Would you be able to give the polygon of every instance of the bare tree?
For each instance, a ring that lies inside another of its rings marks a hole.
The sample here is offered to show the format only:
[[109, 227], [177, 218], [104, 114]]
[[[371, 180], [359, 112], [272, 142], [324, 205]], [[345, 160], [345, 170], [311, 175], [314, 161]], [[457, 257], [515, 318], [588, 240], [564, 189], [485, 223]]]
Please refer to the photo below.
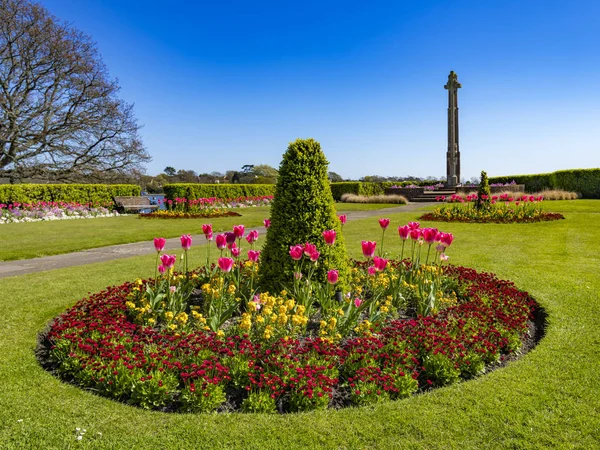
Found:
[[93, 42], [88, 36], [60, 21], [40, 5], [24, 0], [0, 0], [0, 168], [13, 179], [35, 176], [60, 181], [66, 181], [83, 176], [93, 178], [96, 174], [123, 173], [140, 168], [143, 163], [150, 160], [138, 134], [139, 127], [132, 111], [132, 106], [117, 97], [119, 87], [116, 81], [110, 78]]

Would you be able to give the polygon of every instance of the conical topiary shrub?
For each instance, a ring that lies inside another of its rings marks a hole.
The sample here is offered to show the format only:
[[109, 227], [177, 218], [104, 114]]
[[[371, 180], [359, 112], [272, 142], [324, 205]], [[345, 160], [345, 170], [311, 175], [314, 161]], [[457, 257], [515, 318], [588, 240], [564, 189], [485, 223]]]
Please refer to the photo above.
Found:
[[488, 210], [491, 206], [491, 191], [487, 174], [484, 170], [481, 173], [481, 179], [478, 190], [478, 196], [476, 204], [477, 209], [482, 210]]
[[[261, 256], [260, 281], [262, 291], [279, 292], [283, 286], [292, 284], [294, 273], [294, 263], [289, 253], [291, 245], [308, 243], [315, 244], [321, 254], [312, 279], [326, 282], [326, 272], [331, 269], [338, 269], [340, 277], [339, 285], [344, 285], [348, 275], [348, 257], [328, 179], [328, 162], [318, 142], [312, 139], [298, 139], [289, 145], [281, 163], [273, 202], [271, 208], [271, 222]], [[326, 245], [322, 233], [326, 230], [336, 230], [336, 240], [333, 246]]]

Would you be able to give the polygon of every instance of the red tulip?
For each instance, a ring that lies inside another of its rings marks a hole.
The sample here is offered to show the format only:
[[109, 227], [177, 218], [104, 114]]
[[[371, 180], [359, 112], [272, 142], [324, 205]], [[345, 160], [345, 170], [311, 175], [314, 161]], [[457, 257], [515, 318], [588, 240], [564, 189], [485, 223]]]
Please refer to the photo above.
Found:
[[181, 245], [184, 251], [185, 250], [189, 250], [192, 244], [192, 239], [191, 235], [187, 234], [189, 235], [183, 235], [180, 237]]
[[323, 232], [323, 236], [326, 244], [328, 245], [332, 245], [335, 243], [336, 235], [336, 231], [334, 230], [327, 230]]
[[304, 254], [309, 257], [315, 252], [317, 251], [317, 249], [315, 245], [309, 243], [305, 243], [303, 247]]
[[412, 229], [410, 232], [410, 236], [412, 240], [417, 241], [421, 236], [421, 230], [419, 229]]
[[321, 253], [316, 250], [310, 254], [309, 257], [311, 261], [312, 262], [316, 262], [318, 259]]
[[444, 234], [441, 239], [440, 243], [446, 247], [448, 247], [452, 244], [454, 237], [451, 233], [444, 233]]
[[346, 224], [347, 219], [347, 215], [343, 214], [341, 215], [338, 216], [338, 217], [342, 225]]
[[362, 241], [362, 247], [363, 255], [368, 258], [370, 258], [374, 256], [376, 246], [376, 242], [372, 241]]
[[290, 247], [289, 253], [292, 259], [296, 261], [300, 260], [302, 258], [303, 254], [303, 249], [302, 245], [297, 245]]
[[269, 219], [264, 219], [263, 222], [266, 229], [268, 229], [269, 228], [271, 224], [271, 220]]
[[221, 250], [225, 248], [227, 244], [226, 239], [226, 235], [224, 234], [218, 234], [216, 238], [216, 242], [217, 248]]
[[388, 218], [380, 218], [379, 221], [380, 227], [385, 230], [386, 229], [388, 228], [390, 221], [390, 219]]
[[233, 232], [236, 238], [241, 238], [244, 236], [244, 232], [245, 228], [244, 225], [238, 225], [233, 227]]
[[157, 252], [161, 252], [164, 248], [166, 243], [166, 239], [164, 238], [154, 238], [154, 246]]
[[260, 251], [254, 250], [249, 250], [248, 253], [248, 258], [249, 260], [257, 263], [260, 255]]
[[226, 241], [228, 245], [235, 243], [236, 238], [236, 234], [233, 232], [226, 232], [225, 235]]
[[230, 272], [233, 266], [234, 261], [232, 258], [224, 257], [223, 257], [218, 259], [218, 265], [221, 271], [224, 272]]
[[408, 226], [411, 230], [418, 229], [420, 227], [420, 223], [418, 222], [410, 222], [409, 221]]
[[327, 279], [328, 283], [332, 284], [336, 284], [337, 283], [339, 278], [339, 274], [337, 270], [331, 270], [327, 272]]

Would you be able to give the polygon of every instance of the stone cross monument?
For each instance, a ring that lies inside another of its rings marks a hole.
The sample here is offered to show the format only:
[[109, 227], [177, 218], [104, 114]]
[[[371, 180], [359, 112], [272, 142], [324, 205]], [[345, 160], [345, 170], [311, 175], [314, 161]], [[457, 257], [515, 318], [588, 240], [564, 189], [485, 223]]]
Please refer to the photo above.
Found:
[[447, 186], [454, 187], [460, 183], [460, 166], [459, 137], [458, 112], [457, 99], [457, 89], [462, 87], [457, 78], [457, 74], [452, 70], [448, 77], [448, 81], [444, 88], [448, 90], [448, 139], [447, 162]]

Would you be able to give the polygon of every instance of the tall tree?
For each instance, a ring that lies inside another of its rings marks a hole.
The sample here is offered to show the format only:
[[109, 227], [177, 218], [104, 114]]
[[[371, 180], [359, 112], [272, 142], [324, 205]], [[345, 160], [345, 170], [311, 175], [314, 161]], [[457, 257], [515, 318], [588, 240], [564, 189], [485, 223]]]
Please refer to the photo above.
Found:
[[93, 41], [89, 37], [53, 16], [41, 5], [24, 0], [0, 0], [0, 169], [15, 179], [34, 176], [66, 181], [83, 175], [92, 178], [97, 174], [125, 172], [137, 168], [150, 159], [138, 134], [139, 126], [133, 114], [132, 106], [117, 97], [119, 87], [116, 81], [110, 78]]

